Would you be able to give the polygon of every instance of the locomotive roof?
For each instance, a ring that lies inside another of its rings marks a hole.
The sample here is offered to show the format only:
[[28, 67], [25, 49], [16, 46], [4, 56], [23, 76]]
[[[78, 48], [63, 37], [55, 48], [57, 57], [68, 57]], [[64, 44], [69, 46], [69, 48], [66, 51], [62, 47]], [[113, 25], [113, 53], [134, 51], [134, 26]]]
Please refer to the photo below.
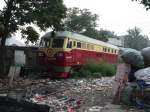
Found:
[[[107, 43], [103, 42], [99, 40], [94, 39], [83, 35], [71, 32], [67, 31], [59, 31], [55, 33], [56, 35], [56, 37], [67, 37], [81, 41], [90, 43], [95, 44], [96, 44], [108, 47], [116, 49], [118, 49], [118, 47], [114, 45]], [[42, 39], [47, 39], [51, 38], [51, 36], [52, 32], [50, 32], [46, 33], [43, 37], [42, 35]]]

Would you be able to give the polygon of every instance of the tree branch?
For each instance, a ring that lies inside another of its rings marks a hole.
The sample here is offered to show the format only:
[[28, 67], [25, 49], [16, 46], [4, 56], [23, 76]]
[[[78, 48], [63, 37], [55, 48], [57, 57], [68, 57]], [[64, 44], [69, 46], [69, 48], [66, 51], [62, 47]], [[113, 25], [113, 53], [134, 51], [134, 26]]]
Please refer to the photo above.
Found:
[[4, 1], [6, 4], [7, 5], [8, 5], [8, 1], [4, 0]]

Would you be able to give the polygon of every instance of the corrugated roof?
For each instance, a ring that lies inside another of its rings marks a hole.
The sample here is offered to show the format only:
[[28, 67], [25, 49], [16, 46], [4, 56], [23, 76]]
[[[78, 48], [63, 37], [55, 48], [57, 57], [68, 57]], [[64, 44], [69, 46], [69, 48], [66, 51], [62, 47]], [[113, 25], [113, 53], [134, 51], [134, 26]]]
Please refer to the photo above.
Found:
[[[83, 42], [87, 42], [93, 44], [101, 45], [102, 46], [106, 46], [112, 48], [118, 49], [118, 47], [108, 43], [103, 42], [99, 40], [94, 39], [83, 35], [71, 32], [67, 31], [59, 31], [57, 32], [56, 33], [56, 37], [67, 37], [78, 40]], [[43, 37], [42, 35], [42, 39], [47, 39], [51, 37], [51, 32], [46, 33]]]

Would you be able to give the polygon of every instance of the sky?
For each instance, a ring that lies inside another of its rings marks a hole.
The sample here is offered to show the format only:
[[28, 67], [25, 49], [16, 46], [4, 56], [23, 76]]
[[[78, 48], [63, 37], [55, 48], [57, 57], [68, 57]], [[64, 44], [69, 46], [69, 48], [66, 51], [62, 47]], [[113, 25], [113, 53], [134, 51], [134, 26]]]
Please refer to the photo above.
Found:
[[67, 7], [78, 7], [82, 9], [86, 8], [89, 9], [90, 9], [90, 11], [99, 15], [99, 22], [98, 20], [99, 27], [96, 29], [100, 29], [101, 28], [113, 31], [117, 34], [119, 35], [123, 35], [127, 33], [126, 32], [130, 27], [130, 29], [135, 27], [136, 26], [142, 29], [143, 34], [148, 35], [150, 38], [150, 10], [148, 11], [147, 12], [143, 5], [138, 3], [139, 2], [133, 2], [130, 0], [64, 0], [64, 4], [65, 3]]
[[[89, 8], [91, 12], [99, 15], [99, 19], [98, 23], [99, 27], [97, 29], [103, 28], [108, 30], [113, 31], [118, 35], [124, 35], [129, 28], [134, 28], [135, 26], [140, 27], [144, 35], [148, 35], [150, 39], [150, 10], [148, 11], [146, 11], [146, 10], [143, 5], [142, 5], [137, 2], [133, 2], [130, 0], [64, 0], [64, 4], [69, 8], [70, 7], [78, 7], [82, 9], [87, 8], [88, 10]], [[15, 38], [18, 40], [22, 40], [19, 38], [22, 36], [18, 33], [17, 33]], [[4, 5], [4, 4], [3, 0], [0, 0], [0, 10]], [[45, 33], [44, 32], [40, 32], [41, 36]]]

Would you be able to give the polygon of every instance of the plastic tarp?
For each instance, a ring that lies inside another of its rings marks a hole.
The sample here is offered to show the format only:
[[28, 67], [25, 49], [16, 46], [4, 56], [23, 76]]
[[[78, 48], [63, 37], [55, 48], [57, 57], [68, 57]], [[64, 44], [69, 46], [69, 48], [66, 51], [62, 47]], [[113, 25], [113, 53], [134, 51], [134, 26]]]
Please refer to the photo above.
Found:
[[136, 89], [137, 85], [136, 83], [128, 83], [126, 87], [124, 89], [121, 94], [121, 99], [122, 103], [126, 104], [124, 105], [129, 105], [129, 106], [133, 105], [132, 99], [133, 101], [132, 97], [132, 93], [135, 87]]
[[148, 67], [150, 66], [150, 47], [147, 47], [143, 49], [142, 48], [141, 52], [143, 56], [144, 60], [145, 66]]
[[120, 55], [124, 62], [130, 64], [132, 66], [140, 68], [141, 66], [141, 68], [144, 67], [144, 62], [143, 57], [141, 53], [141, 52], [138, 51], [130, 48], [121, 48], [120, 51]]
[[142, 69], [141, 69], [136, 72], [134, 73], [136, 74], [134, 74], [137, 80], [142, 80], [148, 82], [146, 83], [150, 82], [150, 67]]
[[144, 58], [144, 60], [149, 60], [150, 62], [150, 47], [146, 47], [148, 48], [141, 49], [143, 50], [141, 51]]

